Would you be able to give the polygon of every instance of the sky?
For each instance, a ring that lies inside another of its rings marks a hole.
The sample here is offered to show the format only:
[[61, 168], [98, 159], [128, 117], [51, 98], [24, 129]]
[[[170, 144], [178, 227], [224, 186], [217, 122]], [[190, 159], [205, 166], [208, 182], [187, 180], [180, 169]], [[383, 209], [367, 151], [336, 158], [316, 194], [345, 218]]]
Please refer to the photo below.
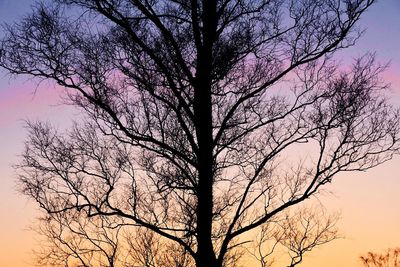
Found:
[[[357, 257], [369, 251], [383, 252], [387, 248], [400, 246], [400, 156], [391, 161], [367, 172], [342, 174], [337, 177], [334, 182], [326, 187], [327, 191], [320, 199], [329, 211], [342, 213], [338, 224], [342, 238], [307, 254], [302, 267], [351, 267], [361, 266]], [[31, 251], [37, 243], [33, 234], [28, 228], [34, 224], [38, 209], [36, 205], [16, 192], [16, 177], [12, 166], [17, 160], [22, 151], [25, 137], [24, 120], [50, 120], [61, 125], [75, 114], [71, 109], [61, 105], [58, 97], [59, 91], [45, 83], [37, 85], [25, 77], [10, 77], [4, 71], [0, 71], [0, 267], [27, 267], [31, 261]], [[356, 46], [342, 52], [337, 56], [346, 64], [357, 56], [369, 51], [377, 51], [377, 60], [383, 63], [390, 61], [390, 68], [382, 75], [386, 81], [391, 83], [390, 99], [396, 104], [400, 104], [400, 0], [381, 0], [366, 13], [359, 24], [367, 30]], [[0, 23], [10, 23], [28, 12], [33, 1], [25, 0], [0, 0]]]

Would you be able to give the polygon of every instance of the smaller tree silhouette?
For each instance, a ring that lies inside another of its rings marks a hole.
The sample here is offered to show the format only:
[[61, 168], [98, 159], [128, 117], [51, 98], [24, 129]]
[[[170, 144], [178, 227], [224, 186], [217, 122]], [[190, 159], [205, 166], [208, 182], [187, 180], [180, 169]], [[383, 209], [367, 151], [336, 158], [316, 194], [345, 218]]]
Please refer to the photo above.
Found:
[[39, 249], [34, 250], [37, 266], [51, 266], [55, 267], [68, 266], [84, 266], [82, 267], [97, 266], [100, 261], [102, 266], [113, 267], [118, 266], [117, 261], [122, 254], [124, 241], [123, 242], [122, 225], [114, 219], [101, 216], [90, 219], [75, 211], [71, 211], [66, 213], [54, 214], [48, 214], [39, 219], [39, 225], [35, 230], [41, 237]]
[[130, 267], [156, 267], [161, 266], [192, 267], [194, 263], [186, 252], [182, 250], [174, 244], [163, 239], [161, 237], [146, 229], [140, 228], [133, 232], [128, 229], [130, 225], [120, 219], [101, 216], [89, 218], [76, 211], [72, 211], [56, 214], [48, 214], [40, 218], [38, 227], [34, 229], [41, 237], [40, 244], [40, 249], [34, 250], [36, 266], [68, 267], [91, 267], [95, 266], [104, 267], [115, 267], [119, 266]]
[[302, 262], [305, 254], [317, 247], [332, 241], [339, 237], [338, 230], [336, 224], [339, 218], [338, 214], [333, 214], [326, 216], [322, 207], [306, 207], [295, 212], [288, 212], [279, 218], [273, 223], [264, 226], [256, 239], [256, 245], [254, 251], [250, 252], [258, 261], [261, 267], [266, 267], [275, 266], [273, 255], [276, 250], [283, 249], [288, 255], [288, 263], [284, 266], [291, 267], [296, 266]]
[[394, 248], [388, 249], [386, 253], [380, 253], [382, 254], [372, 252], [368, 252], [365, 256], [361, 256], [360, 258], [365, 267], [399, 267], [400, 265], [400, 247], [396, 248]]

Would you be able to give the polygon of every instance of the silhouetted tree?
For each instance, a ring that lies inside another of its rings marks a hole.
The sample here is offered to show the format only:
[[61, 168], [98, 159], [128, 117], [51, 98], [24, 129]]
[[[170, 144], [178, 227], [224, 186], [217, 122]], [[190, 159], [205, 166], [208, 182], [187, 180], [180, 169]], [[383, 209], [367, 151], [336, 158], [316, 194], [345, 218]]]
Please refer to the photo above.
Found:
[[157, 235], [153, 232], [147, 229], [140, 228], [133, 232], [128, 230], [132, 225], [126, 223], [118, 218], [112, 218], [104, 216], [89, 217], [72, 210], [68, 212], [47, 214], [39, 220], [40, 223], [38, 227], [32, 228], [37, 232], [41, 238], [39, 248], [34, 251], [36, 258], [36, 266], [50, 266], [59, 267], [76, 266], [91, 267], [95, 266], [110, 267], [115, 267], [119, 266], [130, 267], [140, 266], [144, 267], [173, 266], [183, 266], [187, 267], [194, 266], [193, 260], [185, 251], [173, 244], [165, 242]]
[[6, 27], [6, 35], [1, 44], [0, 66], [15, 74], [26, 74], [41, 79], [54, 81], [66, 89], [69, 103], [81, 108], [83, 118], [67, 132], [61, 133], [46, 123], [29, 123], [30, 136], [18, 168], [21, 191], [36, 200], [43, 209], [52, 215], [72, 210], [83, 211], [90, 217], [116, 217], [148, 230], [179, 247], [192, 258], [196, 266], [227, 266], [227, 255], [243, 248], [247, 243], [241, 240], [249, 233], [258, 231], [285, 211], [313, 196], [339, 172], [366, 170], [390, 159], [398, 150], [398, 114], [383, 100], [382, 91], [386, 86], [378, 78], [385, 66], [375, 65], [373, 54], [358, 58], [350, 70], [339, 69], [332, 59], [333, 53], [354, 44], [362, 31], [355, 26], [361, 15], [373, 4], [374, 0], [219, 0], [215, 1], [147, 0], [58, 0], [36, 5], [32, 14], [13, 25]]
[[67, 213], [58, 213], [48, 214], [40, 219], [39, 227], [36, 230], [42, 238], [39, 249], [35, 250], [36, 258], [38, 266], [81, 266], [86, 267], [95, 266], [114, 267], [118, 266], [118, 258], [122, 256], [124, 242], [121, 242], [122, 237], [120, 233], [122, 226], [118, 223], [107, 217], [99, 216], [95, 218], [87, 218], [78, 212], [74, 211]]
[[[289, 263], [286, 267], [293, 267], [301, 263], [304, 258], [304, 254], [319, 246], [338, 238], [338, 231], [335, 226], [338, 219], [337, 215], [326, 216], [323, 209], [309, 208], [304, 208], [294, 213], [287, 213], [278, 220], [276, 220], [272, 223], [266, 223], [258, 234], [253, 240], [255, 245], [253, 251], [249, 251], [258, 261], [261, 267], [267, 267], [274, 266], [275, 262], [273, 257], [275, 250], [282, 250], [283, 247], [288, 253]], [[287, 259], [281, 255], [280, 263]]]
[[369, 252], [365, 255], [360, 257], [360, 259], [364, 265], [366, 267], [399, 267], [400, 265], [400, 248], [397, 248], [393, 249], [388, 249], [386, 253], [378, 254], [380, 253]]

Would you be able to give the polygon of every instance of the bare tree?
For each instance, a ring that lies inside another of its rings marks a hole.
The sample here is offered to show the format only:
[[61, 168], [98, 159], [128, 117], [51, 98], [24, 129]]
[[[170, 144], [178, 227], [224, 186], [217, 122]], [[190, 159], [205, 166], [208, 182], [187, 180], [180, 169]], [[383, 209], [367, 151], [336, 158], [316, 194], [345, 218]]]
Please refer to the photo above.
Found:
[[114, 220], [103, 216], [97, 216], [93, 218], [89, 218], [74, 211], [68, 212], [49, 214], [39, 220], [40, 223], [38, 227], [32, 228], [37, 232], [41, 238], [39, 248], [34, 251], [36, 258], [36, 266], [43, 266], [66, 267], [72, 266], [93, 267], [93, 266], [106, 267], [115, 267], [120, 266], [129, 267], [142, 266], [140, 267], [183, 266], [187, 267], [194, 266], [193, 261], [187, 253], [172, 243], [167, 240], [163, 240], [153, 232], [146, 229], [139, 228], [134, 232], [128, 230], [131, 226], [118, 219]]
[[130, 249], [128, 258], [130, 262], [134, 262], [135, 264], [127, 266], [165, 267], [169, 266], [180, 267], [190, 267], [195, 266], [193, 258], [181, 247], [175, 245], [175, 244], [162, 239], [152, 231], [146, 229], [142, 229], [136, 232], [136, 238], [128, 238], [128, 244]]
[[329, 242], [337, 238], [338, 238], [338, 230], [334, 227], [338, 217], [333, 216], [325, 218], [321, 212], [314, 212], [308, 209], [304, 209], [294, 216], [287, 217], [282, 226], [281, 234], [278, 239], [281, 244], [288, 249], [290, 257], [290, 262], [288, 267], [293, 267], [303, 262], [304, 254], [310, 251], [314, 248]]
[[98, 216], [98, 217], [89, 219], [78, 212], [49, 214], [39, 220], [40, 224], [36, 230], [42, 238], [40, 245], [38, 250], [34, 251], [37, 259], [37, 265], [42, 266], [84, 266], [82, 267], [97, 266], [112, 267], [119, 266], [117, 262], [123, 251], [123, 245], [122, 238], [120, 234], [121, 226], [119, 223], [111, 221], [110, 218]]
[[380, 253], [369, 252], [365, 255], [360, 257], [360, 259], [365, 267], [396, 267], [400, 266], [400, 248], [396, 248], [394, 249], [388, 249], [386, 253], [378, 254]]
[[[276, 266], [274, 259], [275, 252], [283, 249], [288, 252], [289, 263], [287, 267], [293, 267], [301, 263], [304, 258], [304, 254], [317, 247], [332, 241], [339, 237], [337, 228], [335, 226], [339, 217], [336, 214], [328, 216], [324, 214], [325, 211], [321, 207], [317, 208], [306, 207], [294, 212], [288, 212], [279, 218], [275, 218], [268, 223], [264, 224], [254, 241], [253, 251], [248, 251], [258, 260], [260, 267], [265, 267]], [[284, 260], [280, 258], [280, 263]]]
[[137, 227], [145, 228], [177, 245], [194, 260], [197, 266], [224, 266], [228, 254], [240, 249], [243, 235], [259, 230], [276, 216], [317, 194], [339, 172], [364, 171], [390, 159], [398, 150], [399, 133], [398, 113], [385, 101], [382, 92], [385, 87], [378, 75], [386, 67], [375, 63], [373, 55], [367, 55], [357, 60], [349, 71], [340, 70], [332, 59], [334, 52], [353, 45], [362, 32], [356, 25], [363, 13], [373, 4], [374, 0], [232, 0], [204, 1], [159, 0], [58, 0], [36, 5], [32, 13], [14, 25], [6, 27], [6, 35], [1, 43], [0, 65], [13, 74], [25, 74], [45, 80], [51, 80], [66, 88], [67, 101], [81, 109], [83, 116], [69, 132], [61, 133], [46, 123], [29, 123], [30, 137], [18, 168], [21, 191], [35, 200], [47, 213], [56, 214], [71, 210], [84, 211], [90, 217], [102, 216], [120, 218]]

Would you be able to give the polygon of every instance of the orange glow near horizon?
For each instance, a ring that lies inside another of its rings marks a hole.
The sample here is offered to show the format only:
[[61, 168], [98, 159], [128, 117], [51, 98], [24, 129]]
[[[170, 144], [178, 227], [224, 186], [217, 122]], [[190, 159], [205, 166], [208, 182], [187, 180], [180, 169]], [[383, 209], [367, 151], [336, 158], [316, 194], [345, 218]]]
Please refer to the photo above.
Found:
[[[370, 251], [383, 252], [388, 248], [400, 247], [400, 156], [391, 161], [366, 172], [352, 173], [343, 173], [336, 177], [332, 184], [327, 185], [319, 198], [329, 212], [341, 211], [341, 218], [337, 224], [343, 237], [314, 250], [305, 255], [304, 263], [298, 266], [305, 267], [362, 267], [358, 257]], [[59, 106], [59, 91], [45, 86], [39, 86], [36, 96], [33, 96], [35, 85], [29, 82], [23, 82], [25, 78], [9, 81], [4, 72], [0, 72], [0, 180], [0, 267], [25, 267], [32, 266], [32, 249], [38, 245], [33, 232], [28, 230], [38, 216], [37, 205], [16, 192], [16, 181], [14, 171], [11, 166], [17, 161], [17, 155], [21, 153], [26, 132], [23, 126], [23, 120], [28, 119], [34, 120], [39, 119], [54, 121], [62, 126], [73, 118], [74, 112], [69, 107]], [[357, 54], [369, 50], [376, 50], [378, 60], [384, 62], [391, 60], [391, 67], [382, 77], [393, 85], [389, 96], [393, 102], [400, 105], [400, 15], [400, 0], [381, 0], [371, 9], [361, 21], [361, 26], [368, 28], [358, 45], [345, 52], [343, 56]], [[16, 19], [28, 9], [32, 0], [0, 0], [0, 22], [9, 22]], [[23, 6], [21, 9], [16, 2]]]

